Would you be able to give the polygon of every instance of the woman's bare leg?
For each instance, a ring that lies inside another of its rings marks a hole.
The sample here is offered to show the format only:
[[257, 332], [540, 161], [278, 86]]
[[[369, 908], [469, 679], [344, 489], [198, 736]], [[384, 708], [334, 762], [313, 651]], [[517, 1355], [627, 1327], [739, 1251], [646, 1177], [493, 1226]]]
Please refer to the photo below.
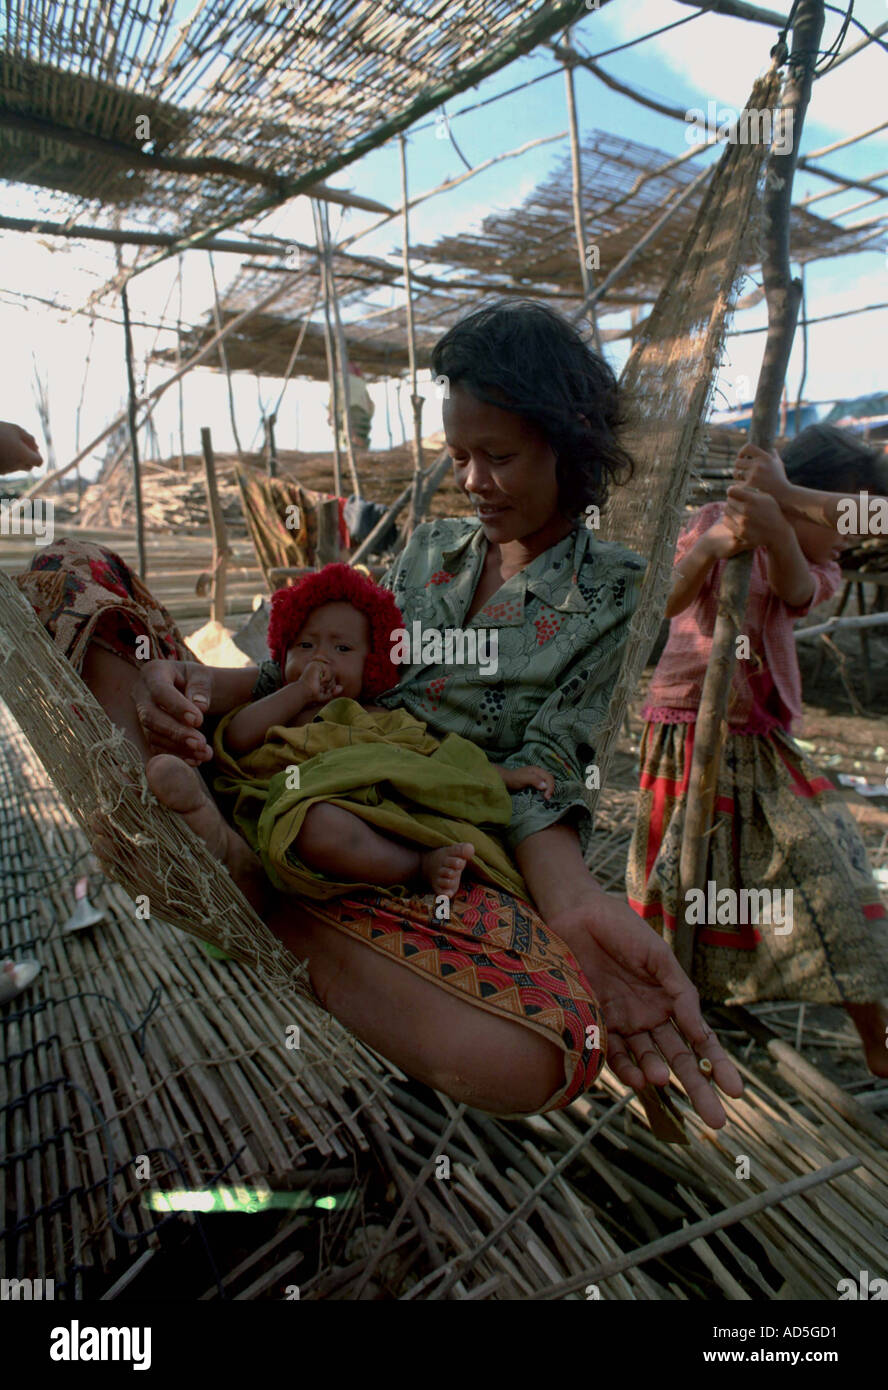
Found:
[[151, 754], [132, 699], [132, 690], [139, 675], [137, 668], [91, 641], [82, 666], [81, 676], [114, 724], [118, 726], [135, 746], [146, 764]]
[[845, 1004], [844, 1008], [851, 1018], [860, 1036], [868, 1068], [872, 1074], [881, 1077], [888, 1077], [888, 1009], [882, 1004], [874, 1002], [866, 1004]]

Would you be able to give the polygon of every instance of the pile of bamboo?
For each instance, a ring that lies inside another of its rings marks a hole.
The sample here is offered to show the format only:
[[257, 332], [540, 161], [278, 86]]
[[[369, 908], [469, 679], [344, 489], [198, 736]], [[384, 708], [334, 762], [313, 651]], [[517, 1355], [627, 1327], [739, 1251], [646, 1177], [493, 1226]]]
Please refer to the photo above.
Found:
[[[202, 463], [198, 467], [196, 462], [183, 473], [164, 466], [142, 465], [142, 502], [145, 527], [150, 532], [189, 534], [210, 524], [206, 485]], [[128, 469], [125, 475], [118, 474], [107, 485], [100, 481], [85, 488], [77, 521], [80, 527], [119, 529], [135, 526], [135, 511], [132, 473]], [[231, 465], [218, 469], [217, 479], [220, 501], [226, 525], [243, 534], [244, 524], [239, 494]]]

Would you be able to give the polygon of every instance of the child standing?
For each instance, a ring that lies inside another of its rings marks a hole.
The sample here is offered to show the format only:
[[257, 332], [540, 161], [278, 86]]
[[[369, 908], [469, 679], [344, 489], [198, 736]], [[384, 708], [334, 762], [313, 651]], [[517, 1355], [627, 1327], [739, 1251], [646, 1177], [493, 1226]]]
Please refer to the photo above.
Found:
[[[727, 712], [728, 731], [722, 748], [706, 878], [720, 890], [762, 890], [791, 909], [785, 919], [755, 920], [757, 914], [720, 912], [697, 925], [691, 976], [704, 1000], [735, 1004], [787, 999], [844, 1005], [858, 1029], [871, 1073], [887, 1076], [888, 920], [858, 832], [839, 794], [790, 737], [791, 724], [801, 715], [801, 682], [792, 629], [794, 621], [836, 592], [842, 575], [836, 560], [844, 540], [832, 527], [805, 519], [797, 501], [808, 480], [822, 473], [816, 433], [804, 431], [785, 450], [786, 472], [779, 457], [748, 445], [740, 453], [727, 503], [709, 503], [695, 514], [679, 538], [666, 616], [671, 619], [669, 638], [653, 676], [645, 705], [638, 812], [626, 870], [629, 905], [671, 942], [680, 910], [679, 863], [697, 711], [711, 649], [721, 578], [727, 558], [749, 548], [755, 551], [743, 633], [749, 642], [736, 663]], [[872, 481], [865, 457], [843, 469], [844, 489], [866, 488]]]
[[548, 799], [554, 790], [554, 777], [538, 767], [500, 768], [490, 763], [481, 749], [452, 732], [440, 741], [407, 711], [379, 709], [367, 702], [398, 683], [399, 670], [391, 659], [393, 633], [403, 627], [403, 617], [390, 593], [345, 564], [333, 564], [272, 596], [268, 641], [284, 683], [279, 690], [234, 710], [219, 723], [215, 737], [216, 762], [225, 775], [215, 779], [217, 792], [237, 794], [234, 821], [261, 858], [274, 885], [321, 899], [353, 890], [356, 884], [385, 888], [417, 882], [437, 893], [453, 897], [470, 860], [482, 876], [524, 897], [528, 891], [495, 832], [509, 822], [512, 806], [507, 791], [533, 785]]

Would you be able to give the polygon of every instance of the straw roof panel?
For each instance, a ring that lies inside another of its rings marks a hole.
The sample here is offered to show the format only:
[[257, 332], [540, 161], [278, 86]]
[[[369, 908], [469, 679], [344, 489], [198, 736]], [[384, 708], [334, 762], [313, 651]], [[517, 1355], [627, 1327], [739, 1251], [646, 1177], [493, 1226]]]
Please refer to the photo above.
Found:
[[[0, 72], [0, 167], [3, 177], [56, 188], [68, 195], [59, 211], [75, 216], [70, 197], [128, 203], [157, 229], [183, 232], [213, 222], [243, 220], [286, 196], [287, 185], [300, 178], [313, 182], [349, 162], [356, 144], [372, 147], [376, 131], [418, 105], [465, 83], [465, 74], [482, 53], [493, 72], [558, 23], [557, 9], [538, 0], [465, 0], [460, 4], [417, 0], [409, 6], [389, 0], [327, 0], [245, 5], [233, 0], [204, 0], [183, 20], [180, 5], [139, 6], [136, 1], [21, 0], [11, 14]], [[201, 160], [204, 168], [151, 167], [140, 157]], [[151, 146], [136, 138], [134, 115], [151, 116]], [[93, 141], [85, 158], [84, 137]]]

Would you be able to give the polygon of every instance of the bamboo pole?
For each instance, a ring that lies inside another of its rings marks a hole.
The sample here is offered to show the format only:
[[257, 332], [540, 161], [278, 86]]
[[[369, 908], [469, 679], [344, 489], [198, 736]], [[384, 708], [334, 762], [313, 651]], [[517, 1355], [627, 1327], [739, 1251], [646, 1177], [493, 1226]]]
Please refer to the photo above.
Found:
[[803, 263], [800, 268], [801, 295], [800, 300], [800, 318], [802, 353], [802, 364], [795, 409], [794, 434], [799, 434], [801, 423], [801, 410], [808, 368], [808, 342], [805, 285], [805, 268]]
[[[224, 339], [220, 338], [218, 344], [219, 359], [226, 378], [230, 418], [235, 445], [239, 457], [243, 462], [243, 451], [237, 428], [233, 389], [232, 376], [224, 343]], [[217, 336], [221, 331], [222, 326], [219, 296], [212, 251], [208, 251], [208, 258], [212, 284], [213, 296], [213, 315]]]
[[[824, 322], [874, 311], [888, 309], [888, 301], [825, 315], [807, 318], [806, 322], [809, 327], [813, 324], [818, 324]], [[727, 336], [745, 336], [769, 331], [764, 326], [752, 329], [731, 331]]]
[[589, 1272], [551, 1286], [532, 1298], [549, 1299], [577, 1291], [590, 1282], [603, 1281], [651, 1259], [659, 1257], [748, 1217], [860, 1167], [863, 1161], [855, 1155], [850, 1155], [813, 1172], [782, 1183], [721, 1212], [670, 1234], [638, 1250], [595, 1266]]
[[[178, 304], [175, 363], [177, 372], [181, 369], [181, 335], [183, 316], [183, 255], [177, 257], [178, 263], [177, 277], [178, 283]], [[184, 400], [182, 380], [180, 376], [178, 383], [178, 404], [180, 473], [184, 474], [186, 470], [184, 418]]]
[[855, 617], [841, 617], [835, 616], [823, 622], [810, 627], [797, 630], [793, 634], [796, 641], [807, 640], [836, 629], [861, 629], [888, 625], [888, 612], [877, 612]]
[[121, 292], [125, 345], [125, 353], [128, 388], [128, 401], [127, 414], [133, 471], [134, 503], [136, 526], [137, 565], [139, 578], [144, 580], [147, 572], [143, 514], [137, 430], [137, 403], [133, 357], [133, 350], [127, 287], [124, 282]]
[[280, 392], [275, 406], [274, 413], [276, 417], [279, 415], [285, 392], [301, 350], [303, 341], [320, 296], [320, 288], [315, 293], [312, 303], [306, 312], [303, 323], [287, 364]]
[[[617, 1101], [586, 1130], [581, 1131], [577, 1139], [544, 1176], [528, 1195], [472, 1252], [471, 1258], [475, 1259], [494, 1244], [517, 1221], [521, 1219], [530, 1211], [542, 1193], [554, 1178], [565, 1169], [594, 1138], [603, 1126], [617, 1117], [633, 1097], [633, 1092], [627, 1091], [626, 1095]], [[429, 1296], [433, 1299], [443, 1298], [463, 1274], [462, 1266], [465, 1257], [457, 1257], [444, 1267], [450, 1271], [448, 1279]]]
[[312, 203], [312, 208], [317, 241], [317, 248], [324, 306], [324, 337], [327, 368], [330, 385], [333, 438], [333, 468], [334, 472], [333, 491], [337, 497], [342, 495], [341, 457], [339, 439], [339, 424], [340, 418], [338, 372], [333, 345], [330, 310], [330, 273], [325, 252], [323, 231], [316, 204]]
[[[112, 228], [101, 228], [77, 224], [60, 223], [45, 219], [19, 218], [0, 215], [0, 230], [7, 230], [77, 239], [102, 241], [118, 245], [173, 247], [178, 242], [174, 234]], [[191, 249], [222, 251], [243, 254], [280, 257], [282, 246], [259, 241], [254, 242], [208, 236], [192, 244]]]
[[[398, 515], [413, 493], [412, 480], [402, 491], [347, 562], [352, 566], [361, 562], [373, 549], [379, 538]], [[426, 499], [433, 494], [449, 467], [450, 461], [448, 453], [444, 450], [439, 458], [423, 476], [423, 507]]]
[[850, 145], [888, 128], [888, 121], [885, 121], [858, 134], [841, 139], [831, 144], [809, 152], [807, 159], [812, 160]]
[[[593, 293], [596, 284], [587, 259], [588, 253], [582, 201], [582, 171], [572, 62], [563, 60], [571, 155], [573, 213], [583, 297], [583, 303], [577, 317], [589, 316], [596, 352], [602, 357], [603, 351]], [[566, 44], [571, 44], [571, 34], [568, 28], [564, 34]]]
[[355, 496], [361, 498], [362, 492], [354, 454], [351, 407], [349, 385], [349, 363], [345, 337], [340, 316], [332, 253], [329, 221], [326, 208], [318, 206], [318, 214], [323, 232], [324, 252], [327, 268], [333, 331], [343, 395], [343, 415], [346, 431], [346, 454]]
[[411, 402], [413, 414], [413, 434], [414, 464], [413, 487], [406, 531], [408, 537], [417, 526], [421, 497], [421, 476], [423, 464], [421, 430], [423, 399], [418, 393], [417, 379], [415, 329], [413, 309], [411, 276], [409, 260], [410, 252], [406, 139], [401, 133], [399, 138], [403, 209], [403, 269], [406, 299], [409, 368], [411, 385]]
[[[144, 396], [136, 401], [137, 408], [142, 408], [160, 397], [173, 385], [214, 351], [220, 339], [228, 336], [252, 316], [262, 311], [282, 295], [289, 286], [283, 283], [267, 296], [232, 319], [170, 377]], [[124, 410], [114, 417], [108, 425], [82, 450], [68, 463], [43, 478], [24, 493], [23, 497], [37, 496], [45, 490], [49, 483], [62, 476], [91, 454], [100, 443], [128, 418], [128, 411]]]
[[227, 530], [219, 499], [214, 456], [210, 427], [202, 427], [201, 439], [208, 499], [208, 506], [213, 542], [211, 620], [224, 625], [225, 607], [226, 573], [230, 552], [227, 540]]
[[[151, 154], [127, 144], [18, 111], [0, 111], [0, 126], [31, 134], [97, 155], [104, 160], [121, 162], [131, 169], [142, 168], [189, 175], [216, 175], [240, 182], [267, 187], [277, 195], [276, 201], [285, 201], [297, 192], [309, 192], [310, 196], [373, 212], [389, 212], [385, 204], [346, 191], [332, 188], [323, 183], [315, 183], [306, 189], [305, 179], [285, 180], [274, 170], [248, 166], [223, 158], [212, 156], [174, 156], [166, 154]], [[300, 186], [290, 191], [293, 183]]]
[[[777, 433], [777, 422], [801, 294], [801, 282], [792, 281], [789, 262], [790, 212], [794, 170], [812, 83], [812, 53], [817, 52], [824, 21], [823, 0], [800, 0], [791, 41], [796, 63], [789, 68], [781, 103], [783, 120], [792, 120], [792, 146], [788, 153], [770, 155], [764, 200], [763, 275], [770, 325], [750, 423], [749, 442], [770, 449]], [[721, 583], [715, 629], [696, 725], [680, 860], [680, 911], [675, 947], [678, 962], [687, 973], [692, 971], [695, 933], [687, 918], [688, 893], [705, 883], [723, 729], [736, 658], [736, 640], [744, 621], [754, 551], [746, 551], [727, 560]]]

